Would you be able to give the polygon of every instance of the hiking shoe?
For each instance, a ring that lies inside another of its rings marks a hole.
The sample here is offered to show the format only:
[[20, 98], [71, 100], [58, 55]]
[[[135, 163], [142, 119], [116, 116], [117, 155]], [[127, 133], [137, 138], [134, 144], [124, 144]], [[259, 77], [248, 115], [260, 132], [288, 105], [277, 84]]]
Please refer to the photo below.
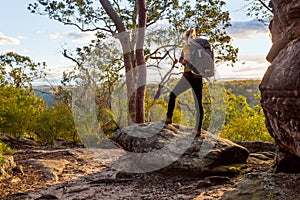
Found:
[[191, 132], [196, 135], [195, 136], [195, 137], [199, 137], [204, 138], [204, 136], [201, 132], [201, 130], [197, 130], [195, 129]]
[[164, 121], [163, 119], [164, 124], [168, 125], [172, 124], [172, 118], [168, 118], [168, 116]]

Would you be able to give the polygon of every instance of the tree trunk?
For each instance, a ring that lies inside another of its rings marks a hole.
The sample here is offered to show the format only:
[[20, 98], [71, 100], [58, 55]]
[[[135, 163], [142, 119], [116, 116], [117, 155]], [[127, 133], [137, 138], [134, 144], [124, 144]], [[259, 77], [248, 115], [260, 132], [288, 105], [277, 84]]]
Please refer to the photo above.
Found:
[[145, 123], [144, 102], [145, 98], [146, 82], [147, 73], [144, 55], [144, 44], [146, 25], [146, 4], [145, 0], [136, 0], [137, 9], [138, 13], [138, 23], [137, 36], [136, 51], [136, 55], [137, 69], [136, 67], [137, 75], [137, 82], [136, 103], [136, 123]]
[[122, 46], [123, 55], [126, 74], [127, 98], [128, 96], [128, 110], [129, 114], [128, 118], [129, 122], [130, 125], [135, 116], [135, 105], [134, 99], [136, 98], [133, 98], [135, 93], [134, 90], [134, 80], [132, 62], [131, 53], [132, 51], [130, 43], [130, 38], [129, 34], [124, 25], [121, 18], [115, 11], [111, 5], [108, 0], [100, 0], [100, 2], [106, 12], [110, 18], [111, 18], [115, 25], [118, 32], [118, 36]]

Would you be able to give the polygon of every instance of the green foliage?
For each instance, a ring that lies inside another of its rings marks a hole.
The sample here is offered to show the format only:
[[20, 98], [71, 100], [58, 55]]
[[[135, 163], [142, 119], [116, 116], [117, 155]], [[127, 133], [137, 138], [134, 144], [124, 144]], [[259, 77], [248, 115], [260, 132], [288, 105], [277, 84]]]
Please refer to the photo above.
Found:
[[14, 151], [6, 144], [0, 141], [0, 156], [3, 155], [8, 155], [13, 153]]
[[3, 155], [2, 144], [0, 141], [0, 168], [4, 163], [4, 159], [2, 155]]
[[242, 141], [257, 141], [257, 140], [273, 142], [273, 138], [270, 135], [265, 126], [264, 119], [265, 119], [263, 115], [259, 114], [255, 114], [252, 116], [242, 116], [229, 120], [231, 121], [227, 124], [226, 124], [220, 135], [220, 136], [231, 140]]
[[[29, 4], [28, 9], [33, 13], [44, 15], [48, 15], [50, 19], [53, 19], [66, 25], [72, 25], [84, 32], [89, 31], [97, 31], [96, 36], [96, 40], [91, 41], [91, 44], [82, 48], [77, 48], [75, 54], [69, 54], [66, 49], [63, 54], [67, 58], [75, 62], [77, 66], [69, 73], [64, 73], [64, 84], [70, 83], [71, 80], [76, 80], [78, 85], [83, 86], [87, 84], [105, 84], [108, 101], [112, 101], [112, 92], [114, 89], [114, 85], [125, 72], [123, 66], [128, 71], [136, 67], [137, 63], [141, 62], [136, 56], [135, 50], [136, 46], [136, 30], [139, 18], [137, 6], [137, 1], [129, 0], [100, 1], [88, 0], [39, 0], [34, 3]], [[193, 0], [187, 0], [183, 1], [175, 0], [167, 0], [163, 1], [153, 0], [147, 2], [147, 19], [146, 26], [149, 32], [153, 31], [160, 34], [148, 34], [153, 39], [148, 39], [150, 42], [144, 50], [145, 57], [148, 62], [147, 64], [154, 65], [149, 60], [154, 60], [156, 66], [159, 70], [159, 64], [164, 63], [171, 63], [172, 70], [177, 62], [179, 41], [180, 36], [187, 28], [194, 27], [198, 29], [198, 35], [207, 35], [215, 50], [216, 63], [225, 62], [234, 63], [237, 59], [238, 49], [233, 47], [231, 43], [231, 38], [227, 35], [226, 30], [230, 25], [230, 19], [228, 11], [223, 11], [226, 2], [222, 0], [199, 1]], [[130, 94], [136, 83], [146, 80], [143, 73], [137, 73], [136, 82], [127, 72], [126, 79], [127, 89]], [[116, 49], [125, 52], [119, 52], [115, 51], [116, 44], [111, 45], [106, 39], [114, 37], [119, 38], [123, 46]], [[144, 101], [131, 101], [136, 98], [133, 93], [129, 102], [129, 114], [133, 119], [134, 113], [134, 102], [140, 102], [142, 108]], [[160, 23], [168, 21], [168, 28], [156, 28]], [[141, 90], [137, 90], [137, 97], [144, 97], [144, 93], [138, 94]], [[143, 108], [135, 112], [144, 113]], [[135, 115], [140, 117], [140, 121], [144, 121], [140, 115]], [[125, 31], [128, 37], [124, 37]], [[167, 47], [163, 44], [167, 43]]]
[[239, 96], [235, 96], [235, 95], [229, 92], [227, 92], [227, 105], [225, 123], [226, 124], [232, 119], [239, 117], [244, 113], [246, 113], [248, 112], [250, 108], [249, 108], [245, 97], [240, 95]]
[[255, 98], [255, 94], [259, 93], [259, 85], [261, 81], [262, 80], [236, 80], [232, 81], [227, 81], [223, 82], [224, 86], [225, 89], [236, 96], [238, 96], [240, 95], [245, 97], [248, 104], [252, 107], [253, 107], [259, 103], [259, 99]]
[[247, 15], [267, 25], [271, 22], [270, 21], [273, 17], [272, 8], [270, 7], [269, 6], [270, 1], [268, 0], [245, 0], [246, 2], [250, 2], [249, 5], [250, 5], [247, 9]]
[[227, 108], [226, 104], [227, 100], [226, 95], [226, 91], [224, 87], [223, 82], [216, 82], [210, 83], [204, 82], [203, 91], [203, 99], [204, 117], [202, 125], [203, 129], [207, 130], [212, 133], [218, 133], [223, 127], [225, 120], [225, 116]]
[[102, 113], [98, 115], [100, 122], [99, 122], [96, 115], [95, 114], [96, 109], [93, 108], [95, 107], [90, 105], [84, 104], [80, 105], [77, 103], [78, 106], [76, 106], [72, 108], [72, 112], [74, 116], [74, 121], [76, 128], [76, 129], [80, 136], [82, 142], [85, 146], [92, 147], [98, 146], [101, 141], [103, 141], [104, 137], [102, 130], [100, 125], [105, 125], [105, 121], [101, 121], [104, 119], [100, 118], [106, 114]]
[[21, 88], [17, 88], [11, 86], [7, 87], [1, 87], [0, 94], [0, 104], [2, 105], [0, 108], [0, 133], [8, 134], [17, 138], [26, 137], [31, 137], [38, 140], [52, 143], [54, 139], [62, 138], [75, 141], [79, 141], [75, 128], [72, 114], [68, 105], [63, 103], [54, 105], [50, 108], [47, 108], [46, 104], [41, 98], [37, 98], [32, 92], [28, 92]]
[[[220, 136], [233, 140], [246, 140], [251, 141], [256, 140], [269, 141], [273, 141], [265, 126], [264, 119], [264, 115], [261, 107], [259, 103], [260, 99], [260, 95], [251, 93], [254, 97], [251, 97], [256, 104], [251, 106], [247, 103], [246, 95], [250, 96], [247, 90], [243, 90], [243, 88], [253, 88], [254, 92], [259, 90], [254, 86], [258, 87], [258, 81], [229, 81], [227, 82], [217, 82], [211, 85], [204, 81], [203, 92], [203, 96], [204, 118], [202, 128], [211, 132], [220, 134]], [[195, 110], [192, 92], [188, 90], [177, 98], [176, 106], [174, 112], [173, 122], [188, 126], [195, 126]], [[157, 121], [164, 118], [167, 110], [169, 90], [162, 90], [161, 98], [154, 102], [151, 101], [151, 97], [155, 92], [156, 85], [154, 84], [147, 87], [148, 89], [146, 101], [148, 117], [148, 121]], [[172, 88], [175, 83], [179, 80], [174, 79], [168, 82], [168, 87]], [[236, 95], [225, 89], [227, 87], [228, 89], [232, 88], [235, 92], [240, 93], [240, 95]]]
[[[257, 140], [268, 141], [273, 141], [272, 137], [271, 137], [266, 128], [264, 122], [265, 118], [261, 107], [259, 104], [251, 108], [247, 103], [245, 97], [241, 96], [236, 97], [236, 96], [228, 92], [228, 97], [226, 117], [226, 122], [224, 127], [219, 136], [232, 140], [245, 141], [253, 141]], [[260, 97], [256, 94], [257, 98]]]
[[[226, 2], [221, 0], [214, 0], [212, 1], [182, 1], [181, 9], [177, 10], [174, 10], [171, 16], [170, 21], [176, 25], [176, 27], [183, 31], [190, 27], [196, 27], [198, 35], [205, 35], [209, 36], [209, 40], [211, 43], [215, 53], [215, 62], [217, 63], [229, 61], [233, 63], [236, 61], [237, 57], [238, 49], [233, 47], [231, 44], [231, 39], [226, 32], [226, 28], [231, 27], [229, 13], [228, 11], [223, 11], [222, 9], [226, 4]], [[183, 13], [179, 13], [183, 11]]]
[[15, 88], [10, 86], [8, 87], [1, 87], [0, 90], [0, 132], [6, 133], [11, 135], [17, 138], [19, 138], [27, 134], [31, 135], [30, 134], [34, 132], [34, 126], [38, 118], [45, 108], [45, 104], [42, 99], [38, 99], [32, 93], [28, 92], [21, 88]]
[[105, 136], [110, 137], [110, 134], [117, 130], [118, 128], [117, 121], [116, 123], [116, 118], [112, 111], [108, 109], [103, 108], [99, 108], [98, 114], [97, 117], [99, 124], [102, 130], [105, 135]]
[[[67, 140], [80, 141], [81, 138], [91, 145], [96, 145], [105, 138], [100, 138], [99, 131], [93, 128], [89, 116], [84, 124], [79, 129], [87, 134], [80, 135], [80, 139], [75, 128], [73, 114], [70, 109], [70, 105], [61, 102], [50, 108], [46, 107], [44, 102], [33, 95], [19, 88], [9, 87], [3, 87], [0, 92], [0, 102], [2, 106], [0, 109], [0, 124], [1, 131], [12, 135], [16, 137], [29, 136], [33, 136], [40, 141], [51, 142], [58, 138], [62, 138]], [[203, 100], [205, 115], [202, 128], [207, 129], [218, 119], [211, 119], [213, 110], [220, 110], [217, 112], [225, 112], [225, 121], [224, 127], [220, 134], [223, 137], [233, 140], [254, 140], [273, 141], [265, 127], [264, 122], [264, 116], [259, 104], [250, 107], [245, 97], [241, 95], [237, 96], [229, 92], [225, 93], [206, 84], [204, 85]], [[110, 133], [116, 130], [119, 126], [123, 126], [121, 121], [128, 116], [122, 112], [126, 112], [126, 109], [122, 111], [110, 110], [108, 105], [102, 99], [103, 90], [98, 90], [98, 94], [96, 98], [97, 104], [97, 124], [108, 138]], [[158, 85], [153, 84], [147, 87], [146, 100], [146, 121], [159, 121], [164, 118], [167, 110], [169, 90], [162, 90], [162, 98], [153, 102], [153, 96]], [[178, 97], [174, 113], [173, 122], [188, 126], [194, 126], [195, 122], [195, 110], [192, 92], [189, 90]], [[114, 96], [115, 100], [121, 100], [119, 105], [113, 105], [114, 108], [126, 108], [126, 99], [119, 96]], [[227, 93], [225, 104], [218, 102], [220, 99], [212, 99]], [[169, 81], [170, 87], [173, 87], [177, 80]], [[255, 98], [260, 102], [258, 93]], [[217, 104], [219, 107], [212, 108], [211, 106]], [[221, 118], [219, 123], [223, 122]], [[221, 105], [225, 105], [226, 109]], [[83, 118], [79, 120], [85, 121]]]
[[0, 168], [2, 164], [3, 166], [4, 160], [3, 155], [12, 154], [13, 152], [13, 150], [6, 144], [0, 141]]
[[48, 109], [42, 98], [37, 98], [32, 90], [32, 81], [40, 78], [44, 75], [45, 63], [35, 63], [28, 57], [22, 56], [11, 52], [6, 54], [0, 55], [0, 133], [8, 134], [17, 138], [26, 137], [30, 137], [44, 141], [51, 142], [55, 139], [60, 137], [61, 138], [70, 139], [76, 141], [80, 141], [75, 130], [72, 114], [68, 105], [69, 104], [58, 104]]
[[[231, 38], [227, 34], [225, 30], [231, 26], [230, 19], [228, 11], [223, 11], [225, 5], [225, 1], [219, 0], [202, 1], [188, 0], [183, 1], [175, 0], [157, 1], [159, 0], [151, 0], [147, 2], [147, 27], [150, 38], [151, 36], [151, 31], [155, 31], [156, 35], [163, 39], [170, 40], [169, 45], [177, 45], [178, 39], [170, 32], [174, 32], [182, 34], [187, 28], [196, 27], [199, 35], [204, 35], [209, 36], [216, 52], [216, 62], [227, 62], [225, 61], [236, 62], [238, 50], [231, 45]], [[81, 31], [99, 31], [96, 33], [97, 39], [92, 41], [90, 45], [82, 48], [77, 48], [76, 52], [77, 56], [73, 55], [68, 55], [65, 50], [64, 56], [76, 62], [79, 67], [78, 70], [86, 71], [86, 68], [80, 69], [84, 66], [81, 66], [87, 55], [91, 54], [93, 47], [103, 44], [103, 38], [111, 37], [116, 34], [116, 26], [124, 25], [132, 36], [132, 46], [135, 46], [134, 35], [131, 31], [136, 29], [137, 23], [137, 11], [136, 2], [132, 0], [123, 1], [121, 0], [116, 0], [110, 5], [112, 9], [103, 6], [103, 1], [85, 0], [71, 0], [49, 1], [42, 0], [29, 4], [28, 9], [33, 13], [44, 15], [48, 15], [50, 19], [56, 20], [66, 25], [73, 25]], [[156, 49], [150, 51], [146, 47], [145, 52], [145, 57], [152, 55], [160, 48], [163, 50], [162, 45], [153, 38], [152, 42], [158, 45]], [[168, 21], [169, 26], [165, 29], [156, 27], [156, 22], [164, 21]], [[114, 20], [107, 14], [108, 10], [111, 12], [115, 11]], [[76, 74], [71, 72], [71, 74], [65, 74], [65, 81]], [[107, 55], [98, 55], [98, 58], [107, 58]], [[116, 19], [119, 19], [122, 24], [116, 24]], [[108, 49], [100, 46], [101, 51]], [[160, 61], [166, 57], [160, 57]]]
[[[146, 90], [145, 101], [145, 118], [146, 122], [157, 121], [163, 120], [165, 117], [166, 113], [167, 103], [164, 98], [160, 98], [159, 100], [153, 100], [152, 96], [152, 92], [151, 89], [148, 89]], [[152, 87], [154, 86], [155, 88], [155, 85], [152, 85]], [[149, 87], [151, 88], [151, 86]]]
[[8, 53], [0, 55], [0, 86], [13, 86], [17, 88], [26, 88], [31, 89], [32, 85], [32, 81], [38, 79], [45, 76], [45, 75], [44, 71], [46, 67], [46, 63], [35, 63], [28, 57], [24, 56], [11, 52]]
[[75, 142], [79, 142], [81, 140], [78, 136], [75, 128], [73, 116], [71, 112], [70, 108], [67, 104], [61, 103], [59, 103], [46, 110], [42, 113], [41, 114], [37, 120], [35, 128], [35, 132], [38, 137], [38, 140], [50, 143], [53, 143], [54, 140], [58, 138], [62, 138], [67, 140], [71, 140]]

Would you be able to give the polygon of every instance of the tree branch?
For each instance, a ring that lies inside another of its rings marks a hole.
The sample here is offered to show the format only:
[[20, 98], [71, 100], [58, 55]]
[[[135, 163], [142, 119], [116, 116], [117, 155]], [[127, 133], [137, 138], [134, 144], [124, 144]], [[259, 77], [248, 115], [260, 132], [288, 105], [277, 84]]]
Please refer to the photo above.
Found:
[[193, 113], [194, 115], [195, 111], [195, 110], [190, 107], [191, 106], [187, 104], [182, 101], [178, 100], [179, 105], [181, 105], [187, 107], [187, 108], [189, 111], [189, 113]]
[[79, 25], [74, 23], [70, 23], [64, 22], [64, 25], [68, 25], [77, 27], [80, 31], [84, 32], [93, 31], [100, 30], [108, 32], [111, 32], [111, 30], [99, 27], [97, 27], [93, 29], [85, 29], [80, 26]]
[[82, 63], [79, 62], [79, 61], [72, 57], [67, 54], [67, 50], [65, 49], [62, 54], [63, 56], [69, 59], [74, 62], [79, 66], [83, 65], [82, 64]]
[[268, 6], [261, 0], [258, 0], [263, 6], [271, 12], [273, 13], [273, 10]]
[[155, 59], [162, 59], [166, 57], [168, 55], [169, 51], [167, 51], [167, 52], [164, 56], [160, 57], [152, 56], [156, 54], [157, 54], [158, 51], [164, 48], [171, 47], [175, 47], [175, 45], [165, 45], [163, 46], [158, 47], [154, 52], [153, 52], [148, 55], [147, 54], [146, 61], [148, 58]]
[[162, 10], [160, 11], [160, 15], [158, 15], [154, 18], [147, 20], [147, 27], [148, 27], [154, 24], [161, 18], [161, 14], [166, 11], [166, 10], [169, 6], [173, 4], [173, 0], [172, 2], [167, 3], [161, 8]]
[[116, 12], [108, 0], [99, 0], [102, 6], [108, 15], [114, 23], [119, 33], [125, 32], [126, 30], [126, 29], [123, 23], [121, 18], [120, 17]]
[[169, 70], [164, 76], [158, 86], [158, 88], [154, 97], [153, 102], [160, 98], [162, 88], [163, 88], [166, 83], [167, 82], [169, 81], [172, 74], [173, 69], [174, 69], [177, 62], [175, 61], [174, 61], [171, 68]]

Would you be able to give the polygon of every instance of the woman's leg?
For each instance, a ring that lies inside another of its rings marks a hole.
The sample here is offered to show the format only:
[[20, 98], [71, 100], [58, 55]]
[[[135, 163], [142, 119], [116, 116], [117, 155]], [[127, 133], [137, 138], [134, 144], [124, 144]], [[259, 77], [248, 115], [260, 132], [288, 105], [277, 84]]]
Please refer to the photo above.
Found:
[[167, 115], [166, 113], [167, 118], [171, 119], [173, 115], [174, 107], [175, 109], [176, 96], [174, 92], [172, 91], [171, 90], [169, 97], [168, 108]]
[[191, 85], [193, 89], [194, 100], [195, 106], [197, 112], [196, 117], [196, 124], [195, 129], [199, 131], [201, 131], [203, 118], [204, 114], [202, 102], [202, 95], [203, 85], [202, 78], [195, 78], [194, 76], [192, 83], [191, 81]]
[[171, 92], [169, 96], [168, 108], [167, 115], [166, 113], [167, 118], [172, 118], [174, 109], [175, 107], [176, 97], [178, 96], [185, 91], [190, 88], [191, 88], [191, 86], [188, 79], [190, 79], [187, 76], [183, 75], [182, 77], [175, 86]]

